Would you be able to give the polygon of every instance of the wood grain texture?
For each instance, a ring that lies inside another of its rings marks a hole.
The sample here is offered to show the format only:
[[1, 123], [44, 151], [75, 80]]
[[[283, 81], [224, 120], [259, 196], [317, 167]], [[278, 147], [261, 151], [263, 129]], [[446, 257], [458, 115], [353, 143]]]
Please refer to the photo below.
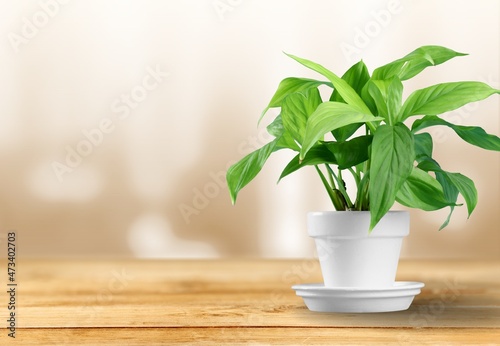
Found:
[[413, 329], [379, 328], [286, 328], [279, 327], [269, 328], [230, 328], [226, 327], [216, 328], [93, 328], [71, 329], [24, 329], [17, 342], [24, 345], [175, 345], [220, 345], [224, 344], [235, 345], [376, 345], [406, 345], [410, 346], [437, 345], [498, 345], [500, 338], [500, 331], [496, 329], [480, 329], [474, 328], [457, 330], [456, 328], [431, 328]]
[[[196, 344], [247, 344], [350, 345], [363, 344], [386, 345], [460, 345], [465, 344], [500, 345], [500, 261], [401, 261], [398, 271], [398, 280], [421, 281], [427, 284], [408, 311], [377, 314], [338, 314], [310, 312], [291, 288], [292, 284], [322, 281], [319, 266], [316, 260], [235, 260], [146, 261], [142, 260], [106, 261], [41, 261], [20, 259], [18, 263], [18, 340], [24, 344], [52, 345], [56, 340], [65, 345], [123, 344], [127, 345]], [[5, 330], [0, 337], [0, 344], [8, 341]], [[0, 283], [5, 287], [5, 276]]]

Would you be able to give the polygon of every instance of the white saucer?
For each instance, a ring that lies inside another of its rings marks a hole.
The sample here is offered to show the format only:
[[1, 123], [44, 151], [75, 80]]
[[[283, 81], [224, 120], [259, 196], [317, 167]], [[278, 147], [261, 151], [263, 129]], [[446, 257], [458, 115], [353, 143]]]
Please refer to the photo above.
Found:
[[375, 288], [347, 287], [325, 287], [322, 283], [306, 284], [301, 284], [292, 286], [298, 296], [302, 297], [306, 305], [311, 311], [324, 312], [372, 313], [381, 312], [399, 311], [408, 309], [412, 302], [415, 296], [419, 294], [424, 284], [420, 282], [407, 282], [402, 281], [395, 282], [393, 287]]

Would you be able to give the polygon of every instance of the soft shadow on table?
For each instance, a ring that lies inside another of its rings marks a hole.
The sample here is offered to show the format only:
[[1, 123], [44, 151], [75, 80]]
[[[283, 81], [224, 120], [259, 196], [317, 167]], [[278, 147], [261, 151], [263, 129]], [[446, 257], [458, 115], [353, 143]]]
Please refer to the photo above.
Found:
[[500, 306], [496, 305], [474, 306], [470, 306], [451, 303], [443, 303], [443, 301], [438, 299], [415, 301], [408, 310], [404, 311], [380, 313], [321, 313], [309, 311], [305, 305], [295, 307], [294, 315], [297, 320], [307, 321], [307, 324], [311, 324], [325, 326], [340, 326], [347, 327], [351, 326], [370, 327], [397, 327], [420, 328], [453, 327], [492, 328], [496, 328], [500, 327]]

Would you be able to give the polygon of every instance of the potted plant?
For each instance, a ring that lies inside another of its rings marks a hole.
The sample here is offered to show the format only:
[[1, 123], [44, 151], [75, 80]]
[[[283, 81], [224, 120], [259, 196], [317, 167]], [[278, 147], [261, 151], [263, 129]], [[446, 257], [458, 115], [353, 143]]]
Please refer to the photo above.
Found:
[[[470, 216], [477, 204], [477, 192], [473, 181], [460, 173], [446, 171], [433, 157], [433, 139], [425, 129], [432, 126], [447, 126], [466, 142], [484, 149], [500, 151], [500, 137], [487, 133], [480, 127], [455, 125], [443, 119], [439, 115], [500, 92], [482, 82], [472, 81], [442, 83], [414, 91], [403, 101], [403, 82], [415, 76], [427, 67], [441, 64], [455, 57], [466, 55], [441, 46], [423, 46], [401, 58], [375, 69], [371, 76], [363, 61], [356, 63], [341, 77], [317, 63], [288, 54], [292, 59], [322, 75], [327, 80], [318, 80], [291, 77], [283, 80], [260, 118], [271, 108], [280, 108], [280, 113], [266, 128], [275, 139], [248, 155], [229, 168], [226, 178], [232, 202], [235, 203], [238, 192], [258, 174], [271, 154], [284, 149], [295, 151], [296, 155], [286, 166], [280, 175], [279, 180], [304, 167], [312, 166], [316, 171], [336, 211], [314, 212], [308, 214], [308, 232], [316, 242], [324, 283], [296, 288], [298, 294], [302, 295], [311, 311], [393, 311], [407, 308], [423, 283], [394, 283], [402, 238], [409, 233], [409, 211], [389, 211], [396, 201], [407, 207], [431, 211], [449, 207], [450, 212], [440, 229], [447, 226], [460, 194], [463, 198]], [[344, 178], [349, 173], [353, 178], [353, 192], [346, 184]], [[392, 297], [392, 306], [382, 297]], [[325, 88], [330, 91], [324, 101]], [[347, 296], [354, 299], [336, 299]]]

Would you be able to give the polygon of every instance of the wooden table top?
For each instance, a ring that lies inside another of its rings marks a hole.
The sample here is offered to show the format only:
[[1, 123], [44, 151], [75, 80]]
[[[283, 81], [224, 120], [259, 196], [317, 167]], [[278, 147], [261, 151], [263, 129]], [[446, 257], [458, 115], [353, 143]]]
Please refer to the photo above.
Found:
[[[4, 329], [0, 338], [0, 345], [43, 345], [168, 345], [187, 344], [220, 345], [225, 343], [233, 345], [458, 345], [500, 345], [500, 261], [400, 261], [397, 280], [420, 281], [427, 284], [408, 311], [371, 314], [348, 314], [318, 313], [309, 311], [290, 286], [299, 283], [322, 282], [319, 266], [316, 260], [126, 260], [122, 261], [28, 260], [24, 259], [17, 262], [16, 340], [8, 337], [8, 329]], [[1, 280], [3, 295], [2, 301], [6, 302], [7, 274]], [[2, 314], [4, 322], [9, 313], [5, 306]], [[0, 268], [7, 268], [4, 260]]]

